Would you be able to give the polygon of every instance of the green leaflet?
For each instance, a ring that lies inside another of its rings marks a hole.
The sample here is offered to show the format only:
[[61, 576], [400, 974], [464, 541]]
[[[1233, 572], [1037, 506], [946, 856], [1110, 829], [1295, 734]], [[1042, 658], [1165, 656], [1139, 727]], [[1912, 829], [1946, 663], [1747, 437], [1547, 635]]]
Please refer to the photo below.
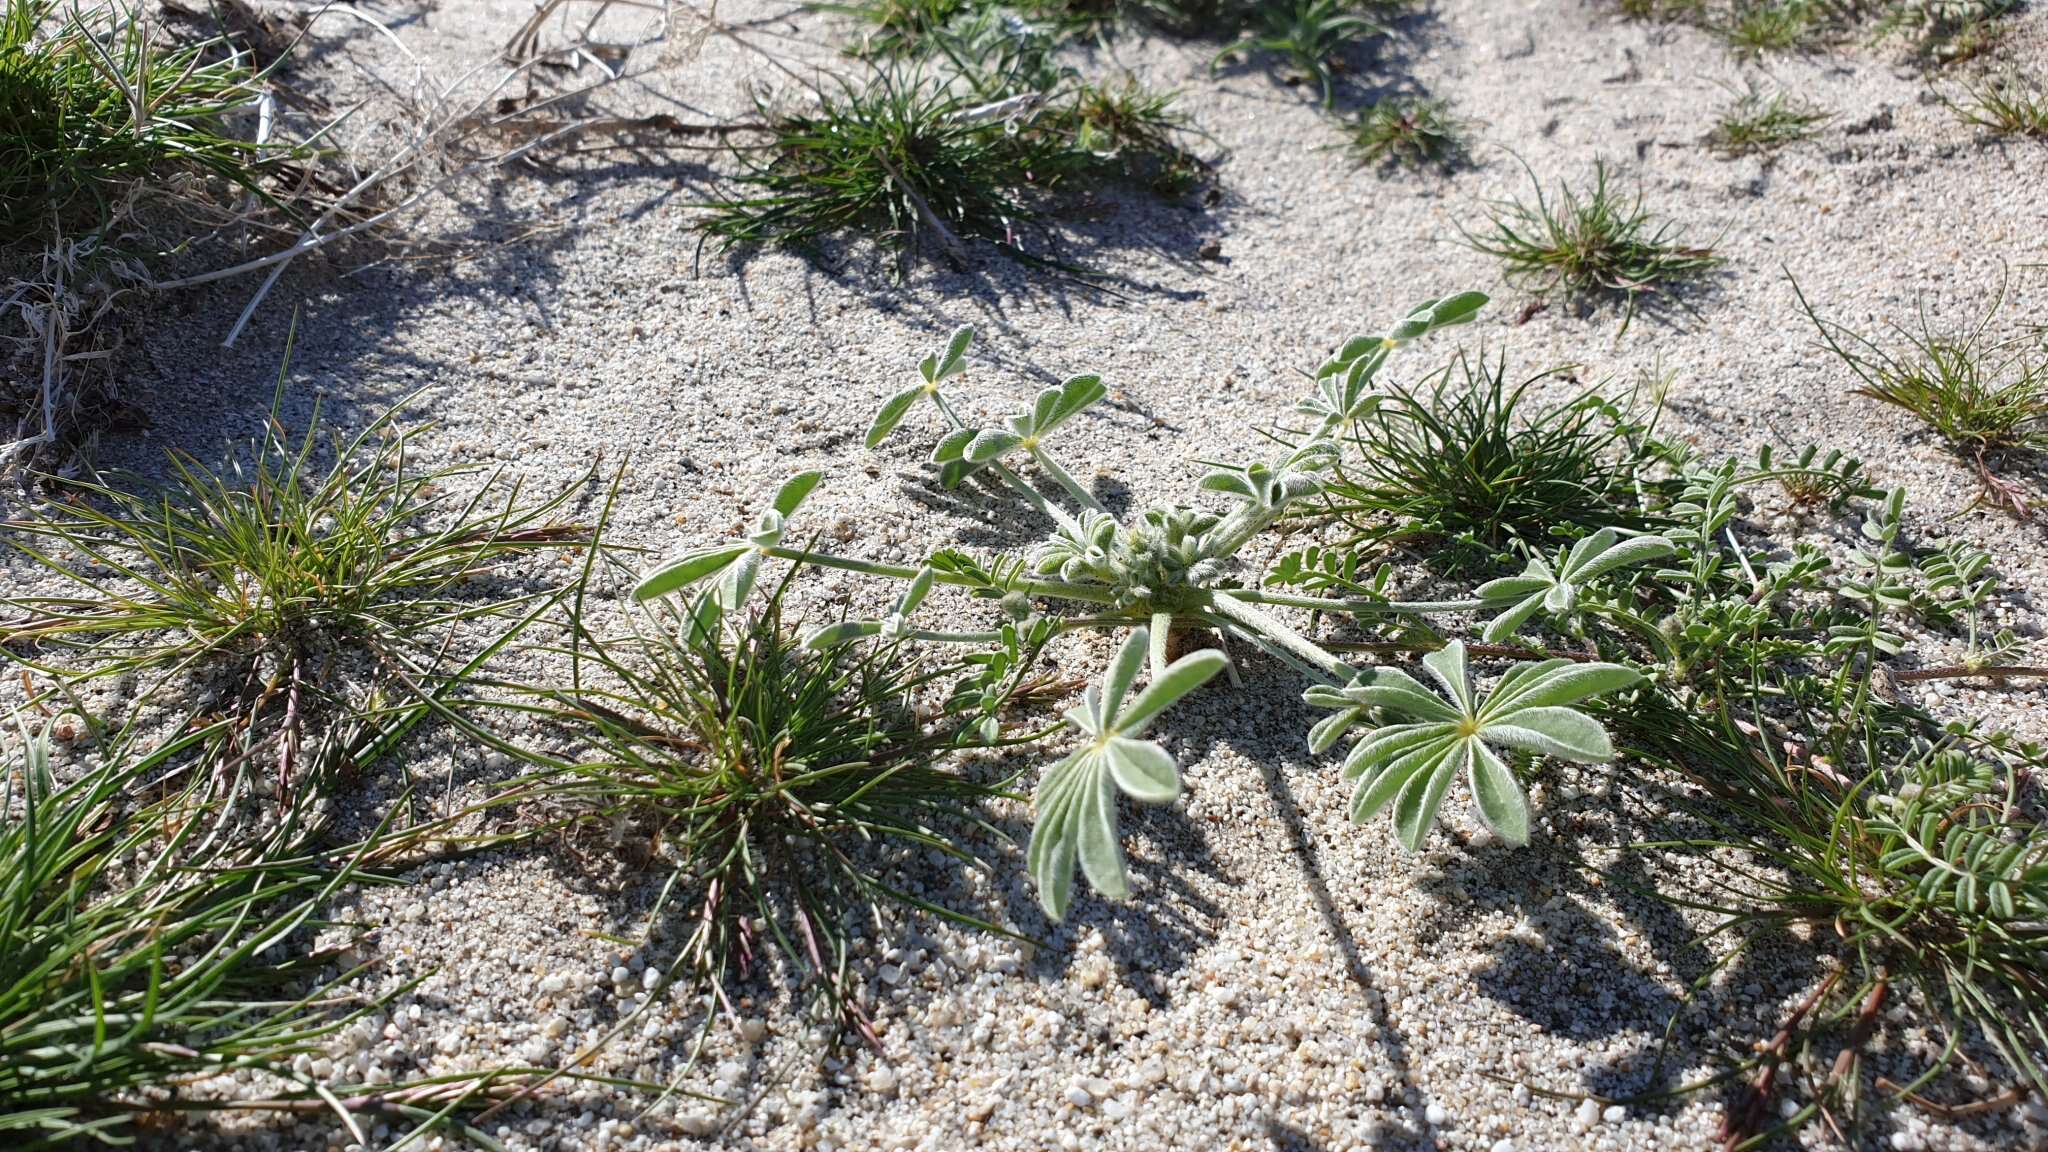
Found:
[[1109, 664], [1100, 686], [1091, 686], [1066, 718], [1090, 742], [1048, 768], [1035, 793], [1036, 818], [1026, 862], [1037, 886], [1042, 906], [1049, 917], [1062, 920], [1070, 904], [1076, 864], [1100, 895], [1116, 900], [1129, 892], [1125, 864], [1117, 831], [1116, 804], [1118, 792], [1144, 803], [1167, 803], [1178, 797], [1182, 787], [1178, 768], [1171, 755], [1157, 744], [1137, 738], [1157, 715], [1222, 670], [1228, 659], [1214, 649], [1192, 653], [1169, 665], [1125, 707], [1125, 699], [1146, 663], [1151, 640], [1148, 628], [1135, 628]]
[[1621, 665], [1554, 660], [1514, 665], [1485, 699], [1476, 695], [1468, 674], [1464, 643], [1454, 641], [1421, 659], [1424, 666], [1450, 699], [1448, 703], [1403, 671], [1386, 667], [1369, 669], [1343, 688], [1318, 687], [1304, 694], [1307, 704], [1336, 711], [1311, 729], [1310, 748], [1320, 752], [1334, 746], [1347, 730], [1378, 710], [1412, 718], [1417, 722], [1376, 726], [1355, 745], [1344, 766], [1345, 775], [1356, 780], [1351, 806], [1352, 820], [1363, 823], [1392, 804], [1398, 838], [1409, 851], [1420, 850], [1453, 779], [1464, 773], [1482, 821], [1506, 842], [1518, 846], [1528, 842], [1529, 816], [1526, 795], [1496, 746], [1580, 762], [1601, 762], [1615, 755], [1607, 733], [1597, 721], [1568, 705], [1635, 685], [1642, 675]]

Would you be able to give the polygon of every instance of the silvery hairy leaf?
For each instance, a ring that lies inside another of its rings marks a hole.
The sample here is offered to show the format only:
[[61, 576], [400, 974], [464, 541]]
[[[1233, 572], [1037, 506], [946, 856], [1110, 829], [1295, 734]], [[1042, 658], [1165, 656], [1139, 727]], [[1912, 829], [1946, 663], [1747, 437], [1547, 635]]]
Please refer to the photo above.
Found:
[[1128, 894], [1128, 880], [1117, 828], [1118, 793], [1142, 803], [1167, 803], [1178, 797], [1182, 787], [1178, 767], [1165, 748], [1140, 738], [1155, 717], [1227, 666], [1227, 658], [1213, 649], [1193, 653], [1169, 665], [1133, 698], [1129, 692], [1146, 663], [1150, 632], [1141, 626], [1120, 647], [1099, 685], [1088, 688], [1082, 703], [1067, 713], [1067, 720], [1088, 742], [1047, 770], [1034, 793], [1036, 818], [1027, 853], [1029, 870], [1038, 888], [1041, 905], [1049, 917], [1061, 920], [1070, 904], [1076, 866], [1100, 894], [1115, 900]]
[[1505, 748], [1577, 762], [1601, 762], [1615, 755], [1607, 733], [1596, 720], [1568, 706], [1639, 683], [1641, 674], [1621, 665], [1554, 660], [1514, 665], [1483, 700], [1475, 692], [1468, 675], [1464, 643], [1455, 641], [1421, 659], [1423, 666], [1442, 691], [1435, 693], [1400, 668], [1382, 667], [1366, 670], [1347, 686], [1311, 688], [1303, 697], [1311, 706], [1335, 710], [1311, 731], [1310, 743], [1318, 752], [1334, 746], [1351, 727], [1369, 722], [1376, 711], [1406, 719], [1373, 727], [1355, 743], [1344, 763], [1344, 776], [1355, 781], [1350, 810], [1353, 821], [1364, 823], [1391, 804], [1399, 841], [1412, 852], [1421, 849], [1452, 780], [1465, 776], [1481, 820], [1508, 844], [1523, 845], [1530, 835], [1527, 800], [1511, 769], [1496, 749]]
[[1621, 539], [1612, 528], [1604, 528], [1560, 553], [1553, 563], [1539, 554], [1531, 557], [1521, 574], [1489, 581], [1475, 590], [1480, 600], [1511, 605], [1485, 625], [1481, 638], [1494, 643], [1511, 636], [1541, 609], [1554, 616], [1567, 616], [1575, 609], [1580, 588], [1606, 573], [1675, 554], [1676, 546], [1663, 536], [1639, 536]]

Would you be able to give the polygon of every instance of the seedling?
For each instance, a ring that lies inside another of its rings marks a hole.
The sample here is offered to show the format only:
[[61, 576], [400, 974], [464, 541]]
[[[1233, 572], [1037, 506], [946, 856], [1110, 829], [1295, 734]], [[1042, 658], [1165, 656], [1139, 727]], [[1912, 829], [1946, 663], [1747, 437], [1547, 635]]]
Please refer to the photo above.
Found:
[[1731, 156], [1769, 154], [1789, 145], [1818, 135], [1820, 126], [1832, 119], [1832, 115], [1782, 91], [1766, 96], [1754, 87], [1749, 87], [1720, 116], [1708, 139], [1709, 146], [1721, 154]]
[[1349, 128], [1349, 152], [1361, 166], [1398, 166], [1410, 169], [1451, 166], [1465, 155], [1465, 126], [1452, 113], [1447, 101], [1421, 97], [1393, 97], [1369, 105]]
[[1475, 233], [1458, 227], [1467, 246], [1503, 261], [1507, 280], [1545, 302], [1554, 297], [1572, 301], [1617, 297], [1625, 301], [1624, 332], [1644, 297], [1666, 298], [1674, 287], [1698, 283], [1722, 263], [1712, 247], [1684, 244], [1684, 229], [1673, 221], [1659, 219], [1643, 208], [1640, 193], [1630, 200], [1612, 187], [1607, 164], [1596, 161], [1592, 186], [1582, 193], [1562, 184], [1552, 200], [1537, 181], [1533, 205], [1514, 198], [1492, 203], [1487, 230]]

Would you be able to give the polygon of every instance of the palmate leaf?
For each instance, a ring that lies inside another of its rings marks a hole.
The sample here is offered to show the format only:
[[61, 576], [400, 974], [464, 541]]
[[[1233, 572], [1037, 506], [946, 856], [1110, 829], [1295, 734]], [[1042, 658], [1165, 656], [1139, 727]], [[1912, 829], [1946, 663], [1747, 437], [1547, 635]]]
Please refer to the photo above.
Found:
[[747, 535], [746, 543], [726, 545], [689, 552], [643, 576], [631, 591], [631, 599], [639, 603], [679, 591], [715, 576], [720, 576], [714, 595], [717, 603], [728, 609], [744, 601], [754, 585], [765, 549], [778, 546], [784, 534], [786, 519], [796, 511], [822, 480], [822, 472], [808, 471], [793, 476], [780, 487], [769, 509], [763, 512]]
[[1380, 398], [1370, 390], [1374, 376], [1393, 350], [1436, 329], [1469, 323], [1490, 299], [1484, 293], [1469, 291], [1421, 303], [1384, 335], [1353, 337], [1316, 371], [1317, 393], [1297, 405], [1297, 411], [1320, 419], [1325, 430], [1367, 417], [1377, 406]]
[[1070, 904], [1076, 865], [1099, 894], [1115, 900], [1128, 894], [1128, 880], [1117, 828], [1117, 793], [1144, 803], [1170, 803], [1182, 789], [1178, 767], [1166, 749], [1139, 738], [1152, 719], [1223, 669], [1228, 659], [1215, 650], [1198, 651], [1170, 664], [1127, 704], [1131, 689], [1146, 663], [1150, 639], [1149, 629], [1136, 628], [1114, 656], [1099, 686], [1090, 686], [1081, 704], [1067, 712], [1068, 721], [1090, 741], [1048, 769], [1035, 792], [1036, 821], [1026, 855], [1046, 915], [1061, 920]]
[[1672, 555], [1677, 550], [1671, 541], [1661, 536], [1639, 536], [1621, 539], [1612, 528], [1604, 528], [1561, 552], [1554, 563], [1539, 555], [1531, 557], [1523, 573], [1490, 581], [1475, 590], [1481, 600], [1512, 605], [1486, 624], [1481, 637], [1490, 643], [1512, 636], [1541, 609], [1555, 616], [1568, 616], [1576, 606], [1580, 588], [1608, 572]]
[[870, 449], [877, 447], [901, 422], [919, 398], [936, 397], [938, 385], [944, 380], [965, 370], [964, 358], [975, 333], [971, 325], [954, 330], [942, 352], [927, 354], [919, 364], [921, 383], [907, 387], [890, 396], [878, 411], [865, 436], [864, 445]]
[[1035, 447], [1041, 439], [1107, 394], [1098, 375], [1082, 375], [1070, 378], [1058, 386], [1044, 389], [1037, 396], [1029, 412], [1006, 419], [1002, 428], [983, 429], [974, 433], [962, 447], [961, 454], [968, 462], [978, 465], [986, 464], [1021, 447]]
[[1421, 849], [1452, 779], [1464, 774], [1482, 821], [1506, 843], [1525, 845], [1530, 831], [1527, 799], [1514, 773], [1493, 745], [1576, 762], [1604, 762], [1615, 755], [1608, 735], [1597, 721], [1569, 705], [1635, 685], [1642, 675], [1621, 665], [1554, 660], [1514, 665], [1485, 699], [1476, 697], [1468, 675], [1464, 643], [1455, 641], [1423, 657], [1422, 664], [1450, 698], [1447, 702], [1398, 668], [1371, 668], [1342, 688], [1317, 687], [1304, 695], [1309, 705], [1336, 710], [1310, 731], [1311, 749], [1324, 752], [1375, 709], [1411, 718], [1416, 722], [1384, 725], [1369, 732], [1355, 744], [1344, 765], [1345, 776], [1356, 781], [1349, 811], [1354, 822], [1364, 823], [1392, 804], [1398, 838], [1411, 852]]

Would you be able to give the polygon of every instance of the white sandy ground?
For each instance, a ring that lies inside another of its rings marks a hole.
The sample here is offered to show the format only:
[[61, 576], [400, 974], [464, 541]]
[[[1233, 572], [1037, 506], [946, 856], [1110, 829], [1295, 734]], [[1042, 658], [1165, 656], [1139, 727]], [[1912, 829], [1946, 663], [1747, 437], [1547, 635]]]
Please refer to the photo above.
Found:
[[[447, 462], [495, 460], [544, 488], [591, 466], [630, 464], [612, 529], [620, 541], [669, 551], [732, 538], [788, 473], [820, 467], [829, 479], [800, 517], [854, 555], [908, 562], [945, 543], [1025, 545], [1043, 529], [1009, 507], [933, 495], [917, 422], [872, 454], [858, 440], [874, 407], [955, 324], [978, 325], [968, 408], [994, 416], [1066, 373], [1100, 371], [1113, 395], [1061, 442], [1069, 467], [1132, 504], [1189, 497], [1199, 458], [1249, 459], [1328, 349], [1434, 295], [1479, 286], [1498, 296], [1480, 324], [1403, 355], [1398, 376], [1411, 381], [1462, 342], [1532, 371], [1568, 361], [1624, 385], [1658, 366], [1674, 377], [1667, 422], [1715, 455], [1814, 439], [1864, 457], [1879, 482], [1907, 484], [1922, 540], [1960, 534], [1994, 552], [2011, 624], [2032, 626], [2031, 590], [2048, 586], [2043, 530], [1975, 507], [1972, 477], [1900, 413], [1849, 394], [1850, 378], [1816, 349], [1783, 270], [1830, 316], [1865, 331], [1925, 307], [1939, 325], [1973, 319], [2013, 265], [2009, 318], [2040, 318], [2048, 239], [2048, 146], [1991, 141], [1958, 124], [1888, 49], [1858, 49], [1742, 67], [1705, 33], [1620, 23], [1595, 3], [1441, 0], [1373, 74], [1446, 96], [1478, 126], [1480, 166], [1448, 177], [1361, 173], [1335, 151], [1336, 129], [1305, 95], [1251, 69], [1209, 77], [1205, 49], [1127, 37], [1084, 63], [1175, 87], [1223, 160], [1224, 202], [1208, 210], [1116, 200], [1066, 211], [1068, 252], [1115, 278], [1116, 295], [1049, 281], [994, 256], [962, 274], [928, 263], [899, 287], [857, 246], [830, 268], [775, 250], [729, 259], [700, 247], [692, 212], [713, 185], [694, 157], [612, 155], [486, 187], [420, 225], [467, 246], [462, 261], [371, 268], [308, 259], [287, 277], [236, 349], [216, 346], [254, 285], [249, 279], [165, 299], [133, 364], [154, 431], [109, 435], [102, 456], [145, 467], [161, 444], [206, 452], [259, 428], [294, 308], [301, 311], [286, 410], [319, 393], [342, 427], [409, 393], [438, 427], [423, 443]], [[1578, 849], [1638, 834], [1601, 771], [1563, 773], [1539, 794], [1537, 843], [1521, 852], [1488, 843], [1457, 798], [1427, 853], [1406, 856], [1381, 826], [1350, 827], [1333, 762], [1306, 754], [1299, 682], [1282, 669], [1246, 661], [1247, 687], [1206, 689], [1161, 728], [1186, 769], [1190, 793], [1177, 808], [1126, 812], [1135, 896], [1116, 906], [1084, 894], [1057, 929], [1038, 918], [1017, 851], [992, 878], [917, 868], [906, 882], [998, 909], [1043, 947], [947, 929], [889, 927], [870, 1002], [885, 1051], [854, 1048], [818, 1068], [800, 1023], [773, 1003], [752, 1005], [740, 1035], [722, 1027], [683, 1086], [750, 1102], [742, 1111], [572, 1089], [506, 1116], [497, 1134], [513, 1149], [898, 1148], [1704, 1149], [1714, 1146], [1719, 1094], [1612, 1109], [1557, 1096], [1642, 1092], [1665, 1022], [1713, 958], [1666, 907], [1602, 890], [1574, 865]], [[592, 934], [632, 932], [652, 888], [536, 845], [424, 868], [413, 886], [350, 893], [336, 914], [376, 924], [374, 990], [432, 971], [390, 1014], [336, 1041], [332, 1067], [399, 1075], [566, 1059], [632, 1008], [656, 951], [626, 953]], [[1485, 198], [1529, 190], [1517, 156], [1548, 183], [1612, 160], [1660, 211], [1719, 241], [1728, 270], [1684, 312], [1641, 318], [1621, 337], [1616, 314], [1543, 311], [1524, 324], [1490, 261], [1450, 241]], [[1771, 1032], [1817, 971], [1793, 942], [1723, 974], [1679, 1020], [1670, 1083]], [[1773, 161], [1716, 159], [1699, 143], [1741, 76], [1775, 77], [1838, 113], [1822, 134]], [[441, 76], [484, 63], [527, 12], [525, 4], [372, 5]], [[745, 83], [779, 79], [760, 59], [716, 41], [629, 94], [631, 106], [694, 118], [746, 110]], [[1855, 1147], [1973, 1149], [2048, 1148], [2048, 1110], [2037, 1104], [1955, 1126], [1907, 1109], [1876, 1117]], [[702, 1006], [673, 1002], [605, 1051], [597, 1069], [659, 1080], [683, 1074]], [[2048, 736], [2041, 688], [1933, 686], [1941, 710]], [[165, 1136], [176, 1147], [342, 1148], [348, 1133], [319, 1118], [298, 1126]], [[397, 66], [369, 37], [334, 28], [315, 75]], [[506, 767], [430, 739], [411, 767], [487, 782]], [[765, 43], [819, 61], [844, 29], [793, 15]], [[1892, 1014], [1874, 1058], [1897, 1070], [1940, 1043]], [[2048, 61], [2048, 10], [2023, 14], [2005, 52], [2038, 74]], [[889, 590], [817, 575], [806, 601], [873, 604]], [[395, 772], [338, 803], [368, 813], [392, 795]], [[1107, 644], [1068, 648], [1074, 673], [1093, 676]], [[1938, 663], [1957, 646], [1927, 640], [1915, 658]], [[724, 4], [729, 20], [784, 11]], [[1224, 260], [1195, 258], [1213, 236]]]

